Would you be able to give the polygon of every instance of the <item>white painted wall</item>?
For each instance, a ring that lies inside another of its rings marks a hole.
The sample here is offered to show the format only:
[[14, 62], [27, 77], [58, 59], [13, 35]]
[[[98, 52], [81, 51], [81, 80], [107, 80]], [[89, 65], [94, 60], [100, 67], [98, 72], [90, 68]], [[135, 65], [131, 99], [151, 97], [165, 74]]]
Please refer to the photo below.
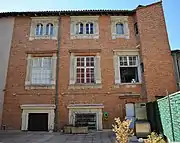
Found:
[[3, 89], [5, 89], [6, 79], [8, 65], [9, 59], [10, 48], [11, 46], [12, 36], [14, 24], [14, 18], [0, 18], [0, 124], [1, 126], [2, 116], [3, 107], [4, 97], [4, 93]]

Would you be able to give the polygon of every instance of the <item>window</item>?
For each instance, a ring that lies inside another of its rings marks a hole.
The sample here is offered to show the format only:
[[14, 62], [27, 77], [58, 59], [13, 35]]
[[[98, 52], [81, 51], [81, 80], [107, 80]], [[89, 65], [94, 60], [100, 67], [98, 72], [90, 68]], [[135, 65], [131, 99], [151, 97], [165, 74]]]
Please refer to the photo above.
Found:
[[76, 34], [83, 34], [84, 26], [83, 28], [83, 23], [77, 23], [76, 26]]
[[130, 33], [128, 23], [128, 16], [111, 16], [111, 31], [112, 39], [122, 38], [127, 39], [131, 38], [130, 37]]
[[50, 17], [31, 17], [31, 25], [29, 40], [40, 39], [46, 39], [57, 40], [58, 32], [58, 24], [59, 22], [58, 17], [48, 16]]
[[98, 20], [99, 22], [99, 16], [70, 16], [71, 23], [70, 24], [70, 38], [73, 39], [99, 39], [99, 25]]
[[50, 57], [42, 57], [44, 58], [39, 57], [36, 57], [32, 58], [31, 68], [30, 71], [31, 69], [31, 74], [30, 81], [32, 85], [47, 85], [51, 84], [52, 76], [52, 58]]
[[95, 83], [95, 76], [94, 71], [95, 73], [95, 68], [94, 57], [88, 56], [90, 57], [77, 57], [76, 75], [76, 83]]
[[120, 79], [121, 83], [134, 83], [139, 82], [139, 76], [138, 71], [139, 73], [138, 66], [139, 68], [138, 60], [138, 56], [119, 56], [119, 63]]
[[93, 23], [87, 23], [86, 26], [86, 34], [93, 34], [94, 33], [93, 30], [94, 32], [93, 28], [94, 30]]
[[124, 25], [122, 23], [118, 23], [117, 25], [116, 23], [116, 34], [120, 34], [118, 35], [124, 34]]
[[139, 34], [137, 22], [134, 24], [134, 27], [135, 35], [138, 35]]
[[54, 29], [53, 28], [53, 24], [52, 23], [48, 23], [46, 26], [46, 35], [48, 35], [52, 36], [53, 34]]
[[43, 24], [40, 23], [36, 25], [36, 35], [38, 36], [39, 35], [43, 35]]

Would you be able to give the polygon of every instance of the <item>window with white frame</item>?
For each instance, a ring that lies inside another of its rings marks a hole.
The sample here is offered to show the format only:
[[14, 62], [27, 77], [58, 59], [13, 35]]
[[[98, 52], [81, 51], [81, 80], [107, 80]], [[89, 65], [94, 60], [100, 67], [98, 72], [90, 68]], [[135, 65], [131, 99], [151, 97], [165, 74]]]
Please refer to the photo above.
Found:
[[53, 35], [54, 28], [52, 23], [48, 23], [46, 26], [46, 35], [54, 36]]
[[100, 61], [100, 57], [99, 55], [89, 56], [75, 56], [72, 52], [70, 59], [70, 85], [75, 84], [79, 84], [77, 85], [84, 84], [91, 84], [89, 85], [96, 84], [101, 84], [101, 74]]
[[130, 34], [129, 33], [128, 21], [128, 17], [126, 16], [111, 16], [111, 29], [112, 39], [122, 38], [129, 39]]
[[76, 60], [77, 58], [76, 73], [76, 83], [95, 83], [95, 73], [94, 75], [95, 69], [94, 57], [88, 56], [90, 57], [85, 57], [81, 56], [83, 57], [77, 57]]
[[86, 26], [86, 34], [93, 34], [94, 28], [94, 27], [93, 23], [87, 23]]
[[124, 35], [124, 25], [121, 23], [117, 23], [116, 26], [116, 34], [122, 35], [123, 33]]
[[26, 78], [25, 85], [28, 86], [34, 86], [53, 85], [55, 84], [56, 74], [56, 54], [54, 54], [51, 56], [44, 57], [40, 56], [40, 57], [35, 56], [35, 57], [30, 54], [28, 54], [27, 65]]
[[47, 85], [51, 84], [52, 76], [52, 58], [50, 57], [34, 57], [33, 59], [32, 57], [31, 73], [31, 84], [34, 85], [40, 85], [42, 84]]
[[58, 30], [58, 18], [56, 17], [32, 17], [31, 20], [31, 24], [30, 35], [29, 40], [40, 39], [48, 39], [57, 40]]
[[138, 71], [139, 73], [138, 66], [139, 68], [138, 56], [134, 56], [130, 55], [132, 56], [119, 56], [119, 63], [120, 79], [121, 83], [134, 83], [139, 82], [139, 76]]
[[44, 35], [43, 34], [43, 24], [39, 23], [36, 25], [35, 32], [36, 30], [36, 36]]
[[76, 34], [83, 34], [84, 32], [84, 28], [83, 23], [79, 22], [76, 24]]
[[126, 49], [128, 50], [123, 50], [115, 51], [114, 60], [115, 79], [115, 84], [128, 84], [141, 83], [141, 72], [139, 56], [138, 52], [140, 52], [136, 49]]
[[80, 39], [82, 38], [87, 39], [85, 38], [90, 39], [98, 39], [99, 37], [99, 33], [98, 20], [98, 16], [71, 16], [71, 30], [70, 28], [71, 34], [70, 32], [71, 36], [71, 39]]

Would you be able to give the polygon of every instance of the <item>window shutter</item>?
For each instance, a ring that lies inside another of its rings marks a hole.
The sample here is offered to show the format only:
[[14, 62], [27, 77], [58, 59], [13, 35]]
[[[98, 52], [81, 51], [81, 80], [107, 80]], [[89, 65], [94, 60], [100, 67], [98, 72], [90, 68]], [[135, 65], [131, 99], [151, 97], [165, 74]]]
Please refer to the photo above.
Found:
[[114, 55], [114, 63], [115, 77], [115, 84], [119, 84], [120, 82], [120, 74], [119, 63], [119, 59], [117, 55]]
[[77, 25], [73, 22], [71, 24], [71, 30], [70, 31], [71, 35], [72, 35], [76, 34], [76, 30], [75, 32], [76, 28], [75, 26]]
[[112, 22], [111, 27], [112, 33], [113, 35], [116, 34], [116, 23], [114, 22]]
[[77, 62], [76, 57], [73, 55], [71, 55], [70, 60], [70, 84], [75, 84], [76, 82], [76, 67], [77, 63], [76, 65]]
[[95, 78], [96, 84], [101, 84], [101, 73], [100, 60], [100, 56], [96, 56], [95, 59]]
[[30, 54], [29, 53], [27, 60], [27, 65], [26, 74], [26, 78], [25, 85], [30, 85], [31, 83], [31, 75], [32, 63], [32, 59]]
[[52, 62], [52, 77], [51, 84], [55, 84], [56, 82], [56, 65], [57, 59], [56, 54], [54, 54], [51, 60]]
[[99, 33], [98, 22], [94, 22], [94, 34], [98, 34]]
[[126, 36], [124, 37], [127, 39], [129, 39], [129, 31], [128, 22], [125, 22], [124, 25], [124, 32]]

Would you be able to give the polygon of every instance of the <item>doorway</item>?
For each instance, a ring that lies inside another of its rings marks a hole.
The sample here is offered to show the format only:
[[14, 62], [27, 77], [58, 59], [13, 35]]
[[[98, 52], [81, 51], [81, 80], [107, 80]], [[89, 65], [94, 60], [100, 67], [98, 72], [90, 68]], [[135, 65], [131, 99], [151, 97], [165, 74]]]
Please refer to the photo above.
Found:
[[48, 113], [29, 113], [28, 127], [28, 131], [48, 131]]
[[88, 129], [92, 130], [96, 130], [97, 126], [96, 128], [96, 121], [97, 123], [96, 117], [96, 113], [80, 113], [79, 115], [79, 113], [75, 115], [75, 125], [78, 126], [82, 126], [80, 127], [87, 126], [88, 128]]

